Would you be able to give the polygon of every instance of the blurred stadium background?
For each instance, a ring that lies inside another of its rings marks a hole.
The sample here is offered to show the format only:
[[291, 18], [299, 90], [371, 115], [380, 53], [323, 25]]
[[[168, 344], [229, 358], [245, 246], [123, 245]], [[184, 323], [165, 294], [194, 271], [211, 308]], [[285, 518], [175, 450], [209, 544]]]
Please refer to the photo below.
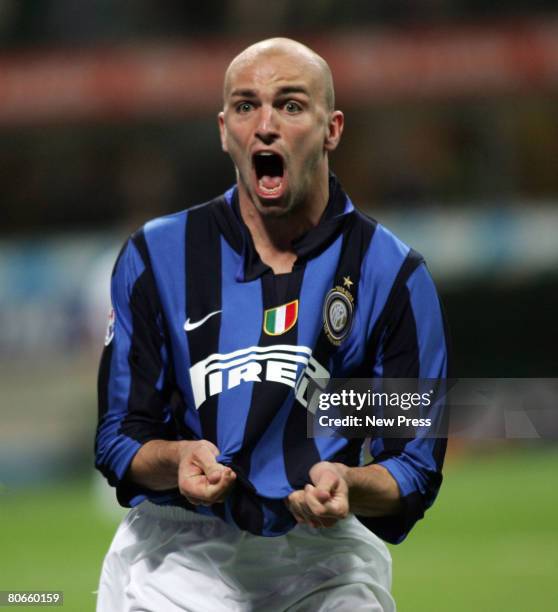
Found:
[[[261, 3], [254, 0], [113, 3], [106, 0], [0, 0], [0, 168], [2, 188], [0, 251], [0, 589], [64, 589], [67, 610], [92, 610], [100, 563], [121, 513], [91, 467], [96, 408], [95, 381], [108, 307], [108, 277], [122, 240], [148, 218], [190, 206], [222, 191], [235, 180], [231, 164], [220, 150], [216, 124], [223, 70], [232, 56], [253, 41], [272, 35], [291, 35], [314, 47], [332, 64], [339, 105], [346, 113], [346, 134], [331, 164], [355, 202], [425, 255], [442, 294], [453, 335], [456, 374], [461, 377], [555, 377], [557, 372], [558, 244], [558, 11], [555, 2], [512, 0], [499, 4], [466, 0], [294, 1]], [[558, 478], [558, 448], [547, 441], [451, 442], [444, 486], [436, 505], [403, 545], [393, 548], [395, 593], [401, 611], [524, 611], [556, 609]]]

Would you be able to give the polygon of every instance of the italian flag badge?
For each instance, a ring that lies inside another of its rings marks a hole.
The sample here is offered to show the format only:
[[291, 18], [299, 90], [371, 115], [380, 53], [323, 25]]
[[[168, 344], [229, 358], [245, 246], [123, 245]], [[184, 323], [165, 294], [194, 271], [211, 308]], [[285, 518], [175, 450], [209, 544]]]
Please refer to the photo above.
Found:
[[263, 328], [265, 333], [272, 336], [280, 335], [285, 333], [291, 329], [296, 323], [298, 315], [298, 300], [293, 301], [278, 307], [266, 310], [264, 313], [264, 319]]

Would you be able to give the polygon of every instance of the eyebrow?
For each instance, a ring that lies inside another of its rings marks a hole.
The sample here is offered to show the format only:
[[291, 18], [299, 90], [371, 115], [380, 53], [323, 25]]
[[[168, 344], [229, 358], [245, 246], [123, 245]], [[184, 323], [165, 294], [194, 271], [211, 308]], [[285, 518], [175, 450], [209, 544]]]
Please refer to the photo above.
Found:
[[[307, 96], [310, 96], [307, 88], [301, 85], [290, 85], [279, 88], [276, 94], [280, 96], [285, 95], [296, 93], [301, 93]], [[231, 97], [256, 98], [258, 93], [252, 89], [234, 89], [230, 94]]]

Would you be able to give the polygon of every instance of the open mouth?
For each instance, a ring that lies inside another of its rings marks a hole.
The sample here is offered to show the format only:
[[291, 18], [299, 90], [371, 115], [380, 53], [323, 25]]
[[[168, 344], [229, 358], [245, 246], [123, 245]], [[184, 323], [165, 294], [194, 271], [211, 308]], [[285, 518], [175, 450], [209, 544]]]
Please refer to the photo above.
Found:
[[262, 151], [254, 154], [253, 161], [256, 176], [257, 190], [259, 196], [266, 197], [277, 197], [282, 195], [284, 183], [284, 164], [281, 156], [270, 151]]

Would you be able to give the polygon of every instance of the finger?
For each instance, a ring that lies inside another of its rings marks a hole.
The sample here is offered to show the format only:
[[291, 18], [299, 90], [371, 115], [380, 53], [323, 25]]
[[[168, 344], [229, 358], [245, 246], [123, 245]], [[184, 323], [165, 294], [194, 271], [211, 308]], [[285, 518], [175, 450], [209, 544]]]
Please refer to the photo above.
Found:
[[304, 490], [293, 492], [286, 500], [289, 508], [298, 524], [305, 524], [316, 528], [322, 526], [317, 516], [314, 516], [307, 504], [305, 500], [306, 498]]
[[217, 479], [210, 477], [216, 473], [207, 476], [207, 492], [211, 495], [218, 495], [226, 493], [230, 488], [236, 479], [236, 473], [228, 467], [224, 466], [220, 466], [221, 468], [219, 472], [217, 472]]
[[205, 475], [207, 476], [208, 482], [212, 485], [221, 486], [229, 486], [230, 482], [236, 480], [236, 473], [229, 467], [217, 462], [208, 465], [204, 470]]
[[346, 497], [341, 497], [325, 504], [325, 509], [324, 518], [334, 518], [338, 520], [344, 519], [348, 516], [349, 512], [349, 506], [348, 501]]
[[219, 453], [216, 447], [209, 443], [204, 443], [203, 445], [199, 445], [192, 454], [191, 463], [197, 466], [209, 477], [212, 482], [217, 482], [220, 478], [220, 473], [224, 466], [223, 466], [216, 461], [216, 457]]
[[199, 467], [190, 463], [179, 466], [179, 482], [193, 478], [197, 476], [203, 475], [203, 472], [200, 467]]
[[287, 496], [289, 497], [284, 500], [289, 510], [295, 519], [299, 524], [306, 523], [305, 518], [300, 508], [300, 503], [304, 495], [303, 491], [296, 491]]
[[344, 518], [344, 515], [334, 506], [332, 502], [323, 503], [319, 500], [319, 496], [322, 492], [310, 485], [305, 493], [306, 493], [306, 503], [309, 509], [312, 514], [313, 520], [318, 522], [320, 527], [331, 527], [336, 524], [338, 520]]
[[206, 483], [203, 494], [203, 497], [207, 500], [211, 502], [215, 502], [220, 498], [228, 493], [230, 486], [230, 481], [223, 480], [218, 483], [214, 485], [210, 483]]
[[333, 521], [334, 523], [347, 517], [349, 511], [348, 496], [341, 491], [337, 491], [334, 497], [323, 503], [319, 498], [320, 491], [314, 487], [309, 487], [306, 493], [306, 503], [313, 514], [326, 526], [331, 526], [331, 524], [325, 524]]
[[[180, 491], [185, 497], [193, 499], [198, 504], [210, 504], [222, 500], [226, 495], [236, 479], [236, 474], [229, 468], [224, 468], [224, 472], [220, 476], [217, 484], [212, 484], [206, 475], [202, 473], [194, 474], [188, 477], [181, 478], [180, 485]], [[201, 470], [200, 468], [195, 468]]]
[[320, 527], [319, 517], [315, 515], [309, 506], [307, 502], [307, 498], [306, 491], [304, 491], [299, 504], [299, 512], [302, 516], [305, 523], [313, 527]]
[[197, 487], [196, 482], [203, 474], [202, 469], [191, 464], [182, 463], [179, 467], [178, 476], [178, 487], [181, 494], [185, 496], [192, 494]]
[[302, 491], [296, 491], [292, 493], [284, 500], [289, 510], [293, 513], [298, 512], [299, 501]]
[[207, 482], [206, 477], [202, 474], [195, 475], [195, 474], [189, 477], [181, 478], [179, 484], [179, 489], [181, 494], [188, 499], [188, 501], [197, 505], [201, 503], [203, 500]]
[[209, 485], [220, 486], [228, 486], [231, 480], [236, 479], [236, 474], [229, 466], [224, 466], [220, 463], [216, 463], [215, 465], [209, 468], [209, 471], [205, 472]]
[[[319, 519], [327, 512], [323, 502], [329, 500], [329, 494], [323, 491], [318, 490], [312, 485], [306, 485], [304, 492], [305, 492], [305, 502], [311, 513]], [[326, 497], [325, 501], [319, 498], [325, 495]]]
[[212, 483], [208, 477], [205, 489], [204, 498], [208, 500], [211, 503], [216, 503], [223, 500], [228, 494], [236, 479], [236, 473], [229, 468], [224, 468], [220, 475], [219, 479], [216, 483]]
[[321, 489], [313, 485], [308, 484], [305, 488], [305, 492], [307, 496], [309, 496], [314, 500], [320, 503], [320, 504], [324, 504], [332, 499], [332, 493], [328, 490]]
[[333, 495], [339, 486], [340, 482], [340, 478], [338, 474], [337, 474], [331, 470], [322, 470], [317, 478], [313, 481], [316, 488], [323, 492], [328, 494]]
[[227, 479], [223, 481], [222, 486], [220, 491], [216, 490], [214, 494], [214, 503], [220, 503], [224, 501], [229, 494], [233, 486], [236, 479], [236, 474], [232, 471], [232, 476]]
[[219, 455], [220, 452], [216, 445], [211, 442], [211, 441], [207, 440], [203, 439], [205, 440], [200, 440], [198, 445], [200, 449], [204, 447], [209, 449], [211, 453], [215, 456]]
[[325, 490], [317, 488], [315, 488], [314, 492], [314, 496], [320, 503], [324, 504], [331, 500], [332, 498], [332, 494], [329, 490]]

